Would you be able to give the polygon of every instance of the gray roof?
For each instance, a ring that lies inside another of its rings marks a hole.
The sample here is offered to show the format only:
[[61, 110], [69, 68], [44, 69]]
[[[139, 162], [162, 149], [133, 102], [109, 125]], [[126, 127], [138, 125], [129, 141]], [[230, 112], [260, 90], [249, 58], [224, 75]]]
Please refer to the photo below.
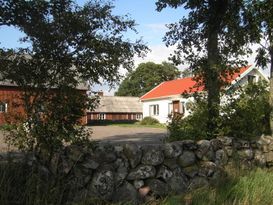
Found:
[[[18, 85], [9, 81], [5, 80], [6, 81], [0, 81], [0, 86], [7, 86], [18, 87]], [[76, 88], [79, 90], [88, 90], [88, 86], [87, 82], [85, 83], [82, 82], [78, 83], [78, 84]]]
[[115, 113], [142, 113], [142, 103], [141, 103], [139, 98], [137, 97], [129, 97], [111, 96], [101, 96], [100, 99], [99, 106], [92, 112], [96, 112]]

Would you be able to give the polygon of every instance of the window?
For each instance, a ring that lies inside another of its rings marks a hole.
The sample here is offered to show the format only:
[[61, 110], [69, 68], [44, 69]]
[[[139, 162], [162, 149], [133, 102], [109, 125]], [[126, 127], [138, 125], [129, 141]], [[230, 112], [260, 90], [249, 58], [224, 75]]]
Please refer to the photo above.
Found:
[[173, 112], [173, 105], [174, 104], [170, 103], [168, 105], [168, 114], [172, 114]]
[[105, 120], [106, 118], [106, 114], [104, 114], [100, 113], [99, 116], [99, 120]]
[[185, 113], [185, 102], [181, 102], [181, 106], [180, 113], [183, 114]]
[[38, 104], [37, 111], [40, 113], [44, 113], [45, 111], [45, 106], [41, 104], [39, 106]]
[[142, 120], [142, 114], [136, 114], [136, 120]]
[[256, 79], [256, 76], [250, 75], [248, 75], [248, 83], [254, 83]]
[[159, 114], [159, 105], [157, 104], [155, 105], [150, 105], [150, 116], [160, 115]]
[[3, 112], [7, 112], [7, 103], [0, 102], [0, 113]]

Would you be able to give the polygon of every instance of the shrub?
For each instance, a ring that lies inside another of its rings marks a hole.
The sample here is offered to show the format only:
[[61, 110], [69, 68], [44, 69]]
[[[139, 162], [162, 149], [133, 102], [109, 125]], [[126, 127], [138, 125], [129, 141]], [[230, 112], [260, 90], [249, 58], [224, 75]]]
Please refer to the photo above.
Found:
[[240, 91], [240, 98], [233, 98], [238, 93], [234, 92], [230, 97], [230, 102], [224, 106], [222, 108], [221, 124], [219, 129], [222, 134], [238, 138], [247, 139], [251, 139], [261, 135], [262, 134], [270, 134], [270, 126], [269, 121], [270, 113], [271, 109], [269, 103], [269, 93], [267, 89], [267, 83], [263, 82], [260, 82], [256, 84], [250, 84]]
[[190, 139], [195, 140], [207, 138], [207, 119], [208, 113], [206, 108], [206, 104], [202, 101], [199, 102], [194, 104], [192, 114], [184, 118], [181, 117], [183, 116], [178, 115], [174, 116], [171, 120], [170, 124], [167, 127], [170, 133], [169, 137], [169, 141], [174, 141], [186, 139]]
[[144, 117], [140, 123], [142, 125], [152, 125], [159, 124], [159, 121], [157, 119], [150, 117]]

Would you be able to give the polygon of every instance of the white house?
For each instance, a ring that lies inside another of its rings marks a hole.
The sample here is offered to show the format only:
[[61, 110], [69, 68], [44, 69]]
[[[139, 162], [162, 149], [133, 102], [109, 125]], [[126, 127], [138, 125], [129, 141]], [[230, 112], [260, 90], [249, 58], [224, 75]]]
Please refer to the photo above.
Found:
[[[153, 89], [145, 94], [140, 98], [142, 102], [143, 113], [143, 117], [151, 116], [152, 117], [158, 119], [160, 123], [165, 123], [169, 120], [169, 116], [175, 113], [179, 113], [185, 116], [189, 115], [190, 105], [193, 101], [193, 97], [185, 98], [182, 94], [186, 92], [190, 94], [196, 92], [200, 92], [204, 90], [204, 86], [197, 86], [195, 81], [190, 77], [189, 78], [185, 78], [168, 81], [163, 82]], [[225, 79], [230, 85], [229, 87], [243, 86], [250, 82], [257, 82], [260, 80], [268, 80], [266, 76], [258, 69], [253, 66], [247, 66], [243, 67], [237, 72], [232, 75], [225, 77]]]

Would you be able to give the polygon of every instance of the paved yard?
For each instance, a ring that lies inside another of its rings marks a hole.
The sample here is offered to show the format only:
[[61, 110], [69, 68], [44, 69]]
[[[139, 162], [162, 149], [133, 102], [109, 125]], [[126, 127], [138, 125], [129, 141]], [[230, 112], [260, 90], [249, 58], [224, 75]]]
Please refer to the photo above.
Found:
[[104, 143], [108, 142], [117, 144], [121, 143], [125, 143], [132, 142], [140, 144], [150, 144], [154, 143], [158, 144], [163, 142], [162, 141], [166, 136], [167, 134], [167, 130], [163, 128], [158, 128], [136, 127], [128, 127], [108, 126], [89, 126], [91, 127], [87, 127], [93, 131], [91, 139]]
[[[120, 144], [133, 142], [139, 144], [160, 144], [167, 134], [167, 130], [163, 128], [158, 128], [136, 127], [128, 127], [108, 126], [88, 126], [87, 128], [93, 131], [92, 132], [91, 139], [92, 139], [101, 143], [107, 143]], [[5, 152], [9, 150], [14, 150], [14, 148], [9, 147], [5, 144], [3, 135], [3, 131], [0, 131], [0, 150], [1, 152]]]

